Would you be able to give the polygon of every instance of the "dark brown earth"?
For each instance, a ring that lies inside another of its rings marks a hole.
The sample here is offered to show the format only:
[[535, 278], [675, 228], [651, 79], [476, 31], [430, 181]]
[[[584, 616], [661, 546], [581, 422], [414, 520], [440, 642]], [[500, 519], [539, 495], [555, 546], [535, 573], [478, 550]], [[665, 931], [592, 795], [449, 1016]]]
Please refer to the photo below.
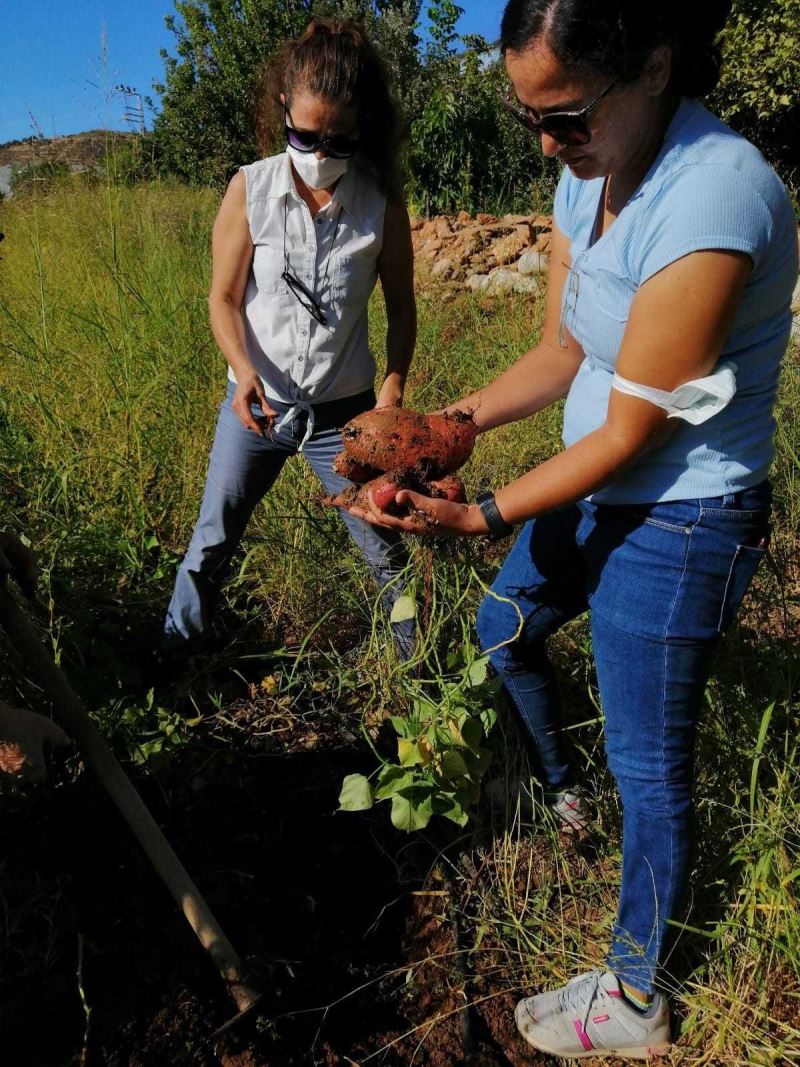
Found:
[[[374, 759], [356, 741], [342, 742], [342, 719], [294, 715], [283, 733], [274, 721], [266, 731], [263, 710], [253, 692], [226, 711], [232, 726], [225, 737], [216, 732], [185, 748], [160, 772], [136, 783], [231, 939], [263, 985], [264, 997], [254, 1018], [222, 1044], [209, 1036], [235, 1012], [218, 976], [117, 815], [88, 774], [32, 797], [7, 799], [0, 827], [4, 929], [0, 938], [0, 1027], [5, 1063], [42, 1067], [100, 1064], [112, 1067], [206, 1067], [220, 1062], [235, 1067], [352, 1064], [486, 1065], [528, 1062], [511, 1022], [514, 993], [459, 970], [453, 904], [436, 860], [447, 839], [399, 834], [382, 811], [353, 814], [334, 813], [342, 776], [374, 766]], [[465, 995], [476, 1002], [464, 1031]]]

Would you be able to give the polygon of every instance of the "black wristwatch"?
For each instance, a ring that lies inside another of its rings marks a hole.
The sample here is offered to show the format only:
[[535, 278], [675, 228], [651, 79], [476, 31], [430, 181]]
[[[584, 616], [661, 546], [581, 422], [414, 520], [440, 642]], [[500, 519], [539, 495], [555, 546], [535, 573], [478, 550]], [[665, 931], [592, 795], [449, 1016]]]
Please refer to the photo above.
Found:
[[487, 522], [489, 540], [496, 541], [502, 539], [513, 532], [513, 527], [504, 520], [499, 511], [496, 504], [494, 494], [490, 492], [479, 493], [475, 498]]

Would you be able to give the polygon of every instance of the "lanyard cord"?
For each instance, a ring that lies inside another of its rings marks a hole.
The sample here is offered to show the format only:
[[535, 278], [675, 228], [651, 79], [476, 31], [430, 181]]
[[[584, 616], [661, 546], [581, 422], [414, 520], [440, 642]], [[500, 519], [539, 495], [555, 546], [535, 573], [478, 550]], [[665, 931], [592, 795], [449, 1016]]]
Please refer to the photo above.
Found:
[[[325, 270], [320, 291], [320, 295], [324, 292], [327, 284], [332, 253], [339, 230], [343, 207], [340, 206], [333, 235], [325, 263]], [[291, 273], [286, 241], [287, 241], [288, 201], [289, 192], [287, 191], [284, 198], [284, 221], [283, 244], [284, 262], [285, 270], [289, 273]], [[314, 281], [316, 282], [316, 269], [314, 275]], [[316, 283], [311, 291], [313, 296], [313, 289], [316, 288]]]

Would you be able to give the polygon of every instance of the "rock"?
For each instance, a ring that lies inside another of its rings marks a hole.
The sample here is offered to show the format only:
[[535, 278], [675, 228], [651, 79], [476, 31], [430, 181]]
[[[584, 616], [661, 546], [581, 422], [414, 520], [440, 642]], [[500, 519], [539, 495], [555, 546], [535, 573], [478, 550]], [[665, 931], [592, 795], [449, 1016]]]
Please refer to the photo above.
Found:
[[433, 259], [443, 246], [442, 241], [435, 237], [422, 242], [418, 250], [418, 254], [423, 258]]
[[485, 291], [489, 284], [489, 276], [484, 274], [472, 274], [466, 278], [466, 287], [474, 292]]
[[457, 218], [457, 222], [462, 225], [471, 222], [471, 217], [468, 212], [463, 210], [458, 213]]
[[796, 316], [800, 311], [800, 280], [798, 280], [794, 290], [791, 302], [791, 309]]
[[436, 260], [431, 270], [431, 276], [440, 280], [448, 279], [452, 276], [454, 269], [454, 264], [452, 259], [448, 257], [443, 257]]
[[543, 253], [549, 253], [551, 245], [551, 235], [548, 231], [547, 233], [543, 233], [538, 236], [534, 244], [535, 251], [536, 250]]
[[453, 235], [453, 229], [449, 221], [446, 218], [442, 217], [436, 220], [436, 234], [441, 239], [445, 239]]
[[421, 229], [424, 224], [424, 219], [418, 216], [410, 217], [410, 228], [413, 233]]
[[480, 231], [475, 229], [463, 230], [458, 236], [453, 243], [452, 248], [454, 252], [463, 257], [470, 257], [478, 254], [483, 251], [486, 244]]
[[416, 233], [421, 241], [425, 241], [435, 237], [436, 235], [436, 225], [434, 221], [430, 220], [425, 220]]
[[495, 261], [498, 266], [514, 262], [528, 246], [528, 239], [516, 231], [499, 239], [490, 249]]
[[492, 224], [497, 224], [499, 220], [496, 216], [486, 213], [480, 213], [476, 215], [476, 220], [480, 225], [484, 226]]
[[528, 250], [522, 254], [517, 263], [517, 269], [521, 275], [529, 275], [548, 270], [549, 264], [549, 255], [535, 250]]
[[539, 288], [537, 280], [533, 277], [521, 275], [514, 271], [503, 268], [497, 268], [489, 274], [486, 288], [489, 293], [528, 292], [537, 292]]

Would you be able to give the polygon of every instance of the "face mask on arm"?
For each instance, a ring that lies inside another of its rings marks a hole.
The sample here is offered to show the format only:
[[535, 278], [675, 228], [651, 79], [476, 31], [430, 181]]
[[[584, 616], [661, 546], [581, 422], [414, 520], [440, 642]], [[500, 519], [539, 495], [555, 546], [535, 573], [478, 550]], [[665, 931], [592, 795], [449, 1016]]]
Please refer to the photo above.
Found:
[[615, 373], [611, 387], [620, 392], [646, 400], [660, 407], [667, 412], [669, 418], [680, 418], [694, 425], [698, 425], [706, 421], [726, 407], [736, 393], [736, 365], [730, 361], [722, 364], [709, 376], [687, 382], [670, 392], [632, 382]]

